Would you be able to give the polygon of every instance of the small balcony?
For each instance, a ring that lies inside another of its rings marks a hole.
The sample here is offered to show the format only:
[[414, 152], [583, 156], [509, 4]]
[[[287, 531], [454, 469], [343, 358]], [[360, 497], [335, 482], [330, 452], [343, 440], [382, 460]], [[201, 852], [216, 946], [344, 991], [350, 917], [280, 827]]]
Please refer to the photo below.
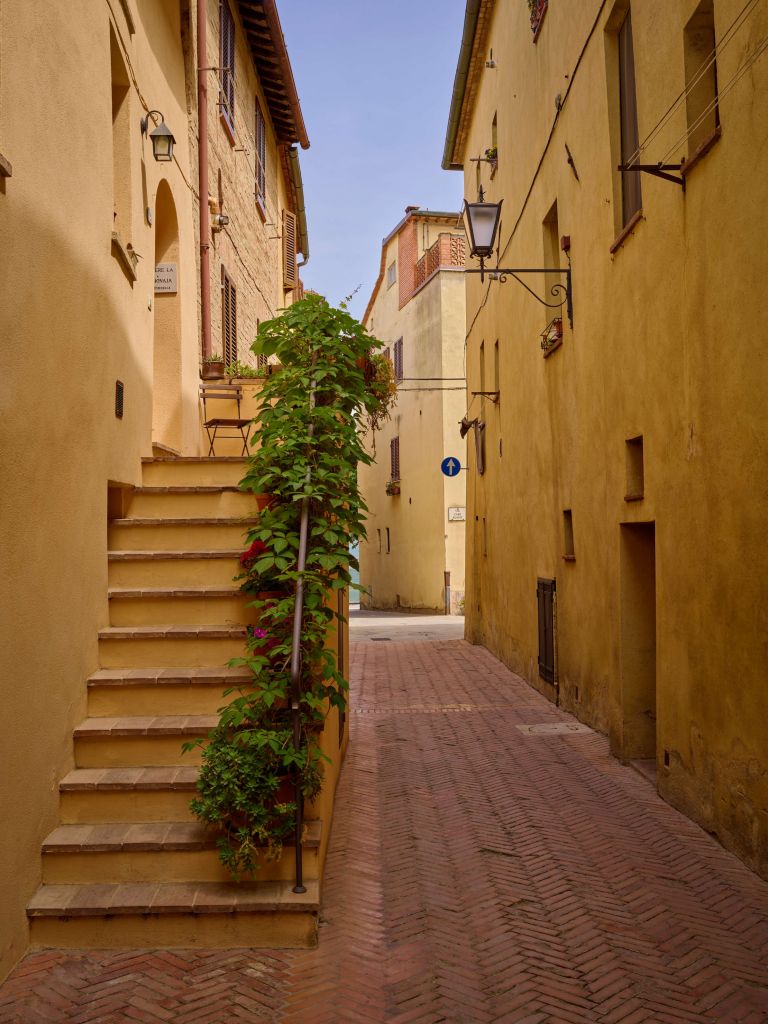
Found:
[[414, 293], [422, 288], [440, 269], [464, 267], [465, 263], [465, 240], [463, 236], [446, 233], [440, 234], [432, 246], [427, 250], [415, 265], [414, 280]]

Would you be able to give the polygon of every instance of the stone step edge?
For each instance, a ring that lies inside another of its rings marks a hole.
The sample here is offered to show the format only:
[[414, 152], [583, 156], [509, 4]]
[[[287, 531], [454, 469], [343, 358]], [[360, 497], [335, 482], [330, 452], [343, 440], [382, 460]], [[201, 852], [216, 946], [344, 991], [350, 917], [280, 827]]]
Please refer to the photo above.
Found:
[[139, 766], [126, 768], [74, 768], [59, 781], [59, 793], [120, 792], [195, 792], [199, 770], [197, 766]]
[[144, 668], [116, 669], [101, 669], [92, 674], [87, 681], [88, 688], [102, 688], [147, 685], [167, 686], [180, 685], [220, 686], [224, 687], [250, 684], [254, 678], [249, 671], [238, 668], [202, 668], [198, 667], [158, 668]]
[[179, 598], [185, 599], [228, 598], [244, 597], [246, 596], [239, 586], [220, 587], [208, 586], [168, 588], [160, 587], [129, 588], [121, 587], [109, 587], [108, 592], [108, 600], [115, 600], [139, 599], [144, 598], [161, 600]]
[[243, 624], [192, 625], [188, 624], [164, 624], [152, 626], [117, 626], [105, 627], [98, 631], [99, 641], [122, 640], [169, 639], [236, 639], [245, 638], [247, 634], [247, 626]]
[[218, 723], [219, 719], [217, 715], [187, 715], [185, 716], [131, 716], [89, 717], [76, 726], [73, 733], [75, 739], [88, 739], [110, 737], [190, 736], [206, 736]]
[[231, 526], [255, 524], [259, 522], [258, 517], [185, 517], [181, 518], [175, 517], [171, 518], [157, 517], [138, 517], [134, 518], [117, 518], [110, 521], [109, 526], [163, 526], [167, 525], [184, 526]]
[[142, 464], [163, 463], [178, 463], [187, 465], [198, 463], [206, 464], [217, 463], [239, 463], [246, 464], [249, 458], [242, 456], [145, 456], [141, 458]]
[[317, 912], [319, 908], [319, 881], [307, 880], [305, 894], [292, 893], [292, 882], [190, 883], [119, 883], [92, 885], [42, 885], [27, 904], [27, 916], [32, 917], [109, 917], [115, 915], [156, 914], [216, 914], [290, 912]]
[[[216, 850], [217, 832], [198, 822], [171, 822], [148, 823], [66, 824], [57, 826], [42, 842], [42, 853], [47, 855], [86, 853], [188, 852]], [[302, 847], [309, 849], [319, 848], [323, 823], [318, 819], [312, 819], [305, 822]], [[285, 841], [284, 846], [293, 848], [292, 841]]]
[[172, 551], [156, 550], [108, 550], [108, 561], [178, 560], [211, 559], [239, 559], [243, 549], [237, 549], [205, 550], [176, 550]]

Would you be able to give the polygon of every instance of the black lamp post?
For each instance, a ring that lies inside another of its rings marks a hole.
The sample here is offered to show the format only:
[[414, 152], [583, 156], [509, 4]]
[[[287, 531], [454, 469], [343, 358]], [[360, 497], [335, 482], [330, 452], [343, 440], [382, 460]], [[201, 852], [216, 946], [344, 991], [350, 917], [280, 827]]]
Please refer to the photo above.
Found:
[[173, 148], [175, 139], [172, 133], [165, 123], [162, 112], [153, 110], [141, 119], [141, 127], [142, 135], [147, 136], [150, 116], [157, 115], [160, 119], [160, 124], [148, 134], [152, 143], [154, 159], [159, 162], [171, 162], [173, 158]]
[[[573, 325], [571, 268], [502, 268], [497, 266], [487, 271], [491, 279], [504, 283], [510, 275], [542, 304], [550, 308], [561, 309], [565, 303], [569, 322]], [[470, 256], [480, 260], [480, 269], [466, 268], [465, 273], [479, 273], [482, 282], [486, 273], [485, 260], [490, 258], [494, 251], [500, 220], [502, 200], [497, 203], [485, 202], [483, 190], [481, 186], [477, 202], [471, 203], [465, 200], [464, 213], [470, 248]], [[565, 283], [554, 283], [549, 291], [553, 298], [560, 297], [560, 301], [551, 303], [538, 296], [518, 275], [523, 274], [543, 274], [565, 275]]]

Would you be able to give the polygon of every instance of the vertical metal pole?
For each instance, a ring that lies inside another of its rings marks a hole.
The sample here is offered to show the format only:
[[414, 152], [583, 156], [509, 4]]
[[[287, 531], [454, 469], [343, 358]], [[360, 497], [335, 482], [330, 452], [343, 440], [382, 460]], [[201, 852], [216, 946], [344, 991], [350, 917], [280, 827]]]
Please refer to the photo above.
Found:
[[[303, 617], [304, 589], [304, 578], [308, 541], [309, 511], [310, 499], [305, 495], [301, 503], [299, 546], [297, 566], [298, 575], [294, 615], [291, 658], [291, 712], [294, 749], [297, 753], [301, 745], [299, 706], [301, 691], [301, 637]], [[298, 766], [294, 765], [295, 835], [295, 882], [293, 893], [306, 893], [306, 888], [303, 884], [303, 867], [302, 844], [303, 822], [303, 796], [301, 792]], [[313, 379], [310, 389], [310, 410], [314, 410], [315, 400], [315, 384]], [[307, 452], [308, 463], [305, 478], [306, 485], [311, 482], [311, 466]], [[311, 419], [308, 434], [310, 442], [314, 434], [314, 423]]]

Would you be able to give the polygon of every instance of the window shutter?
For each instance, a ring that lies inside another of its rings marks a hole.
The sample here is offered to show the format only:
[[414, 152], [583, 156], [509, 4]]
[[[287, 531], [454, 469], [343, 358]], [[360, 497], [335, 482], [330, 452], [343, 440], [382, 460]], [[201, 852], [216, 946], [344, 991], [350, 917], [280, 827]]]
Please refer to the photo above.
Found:
[[391, 478], [394, 481], [400, 481], [400, 461], [399, 436], [390, 440]]
[[235, 23], [227, 0], [220, 0], [220, 108], [230, 128], [234, 131], [235, 69]]
[[283, 210], [283, 267], [284, 289], [291, 289], [295, 287], [297, 282], [296, 239], [296, 216], [288, 210]]
[[394, 365], [395, 379], [399, 381], [403, 380], [403, 339], [401, 338], [394, 343]]
[[546, 579], [538, 578], [537, 583], [538, 627], [538, 665], [539, 675], [546, 680], [555, 683], [554, 629], [554, 600], [556, 585], [555, 579]]
[[237, 297], [236, 288], [222, 266], [222, 347], [225, 365], [230, 365], [238, 360], [237, 344]]
[[[639, 144], [639, 134], [631, 14], [629, 10], [618, 34], [620, 105], [621, 156], [623, 164], [627, 163], [636, 155]], [[627, 224], [633, 215], [642, 208], [640, 173], [624, 171], [622, 175], [622, 184], [623, 224]]]
[[266, 208], [266, 131], [265, 120], [260, 106], [257, 99], [256, 106], [256, 197], [261, 203]]

